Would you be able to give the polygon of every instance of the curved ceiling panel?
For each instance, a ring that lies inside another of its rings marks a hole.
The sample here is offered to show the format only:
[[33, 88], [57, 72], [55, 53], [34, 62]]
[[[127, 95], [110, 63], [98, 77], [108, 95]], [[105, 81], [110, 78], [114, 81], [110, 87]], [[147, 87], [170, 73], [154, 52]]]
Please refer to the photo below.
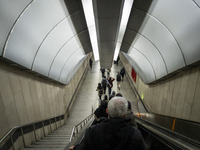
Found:
[[131, 65], [132, 65], [134, 69], [143, 81], [145, 83], [149, 83], [155, 80], [156, 80], [155, 75], [155, 73], [152, 67], [152, 66], [146, 58], [147, 57], [144, 57], [141, 53], [136, 50], [132, 50], [129, 54], [127, 54], [123, 52], [122, 53], [129, 61]]
[[[168, 28], [173, 34], [180, 46], [184, 56], [185, 57], [186, 65], [188, 65], [200, 60], [200, 41], [199, 43], [200, 35], [200, 14], [199, 1], [196, 0], [196, 4], [194, 1], [190, 0], [154, 0], [148, 12], [150, 14], [157, 18], [159, 20], [168, 27]], [[175, 54], [173, 53], [169, 53], [173, 55]], [[170, 6], [171, 7], [166, 7], [166, 6]]]
[[2, 56], [3, 50], [7, 37], [8, 36], [10, 31], [15, 23], [15, 22], [20, 15], [23, 11], [28, 5], [32, 0], [1, 0], [0, 3], [0, 56]]
[[[158, 79], [166, 75], [167, 75], [167, 70], [166, 65], [162, 56], [159, 52], [159, 50], [147, 39], [141, 35], [134, 32], [132, 32], [132, 36], [135, 36], [135, 39], [132, 44], [133, 45], [131, 46], [135, 48], [131, 48], [130, 49], [128, 53], [128, 54], [132, 52], [130, 51], [135, 51], [136, 48], [142, 55], [143, 55], [148, 59], [153, 68], [153, 69], [155, 72], [156, 79]], [[140, 64], [137, 65], [140, 66]]]
[[198, 5], [196, 6], [200, 7], [200, 0], [194, 0], [194, 2]]
[[[73, 28], [73, 25], [71, 21], [70, 17], [67, 17], [57, 26], [52, 30], [45, 39], [43, 43], [41, 43], [41, 45], [35, 57], [35, 61], [33, 63], [33, 70], [42, 74], [48, 76], [49, 70], [53, 60], [54, 62], [54, 58], [62, 47], [66, 45], [65, 44], [75, 36], [76, 36], [75, 32]], [[49, 59], [44, 59], [44, 58], [48, 58]]]
[[31, 69], [32, 64], [38, 48], [44, 39], [47, 34], [62, 20], [67, 16], [68, 16], [68, 13], [66, 8], [64, 8], [65, 5], [63, 1], [47, 0], [44, 0], [40, 1], [35, 1], [25, 10], [23, 14], [19, 19], [14, 28], [8, 40], [8, 43], [3, 56], [17, 63], [30, 69]]
[[58, 81], [59, 79], [60, 74], [63, 68], [63, 67], [70, 57], [71, 57], [75, 54], [76, 55], [78, 55], [80, 51], [81, 55], [85, 55], [85, 54], [81, 46], [79, 45], [81, 45], [77, 36], [76, 36], [74, 37], [68, 42], [66, 44], [59, 52], [56, 56], [52, 63], [49, 73], [49, 77], [53, 79]]
[[86, 57], [85, 55], [81, 55], [81, 54], [79, 55], [75, 54], [77, 55], [73, 55], [68, 61], [63, 68], [63, 69], [60, 75], [59, 82], [61, 82], [65, 84], [68, 84], [71, 80], [73, 76], [74, 76], [78, 69], [82, 64]]
[[[167, 27], [158, 20], [155, 18], [147, 14], [143, 21], [143, 22], [138, 32], [151, 42], [160, 52], [160, 53], [164, 59], [165, 62], [167, 67], [168, 73], [172, 72], [184, 66], [185, 66], [184, 59], [180, 48], [171, 32], [170, 32]], [[130, 28], [134, 31], [138, 31], [134, 28], [134, 24], [130, 24], [129, 27]], [[142, 11], [137, 9], [136, 10], [135, 12], [139, 13], [146, 13]]]

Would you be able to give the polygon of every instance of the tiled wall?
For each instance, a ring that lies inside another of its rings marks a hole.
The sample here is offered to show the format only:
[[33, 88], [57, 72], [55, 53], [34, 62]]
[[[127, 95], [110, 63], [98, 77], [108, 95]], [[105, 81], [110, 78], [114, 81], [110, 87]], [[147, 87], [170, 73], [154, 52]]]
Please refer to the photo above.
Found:
[[[144, 97], [143, 100], [149, 109], [151, 111], [155, 113], [166, 115], [189, 120], [200, 122], [200, 116], [199, 112], [200, 106], [200, 67], [195, 67], [195, 68], [180, 72], [180, 73], [175, 75], [171, 78], [163, 81], [156, 84], [150, 85], [145, 85], [142, 81], [137, 75], [137, 77], [136, 84], [132, 79], [132, 82], [140, 95], [140, 97]], [[132, 68], [128, 61], [126, 59], [122, 54], [120, 54], [120, 58], [127, 71], [129, 76], [131, 77], [131, 72]]]
[[54, 83], [40, 78], [32, 75], [29, 73], [4, 63], [0, 61], [0, 139], [4, 135], [13, 127], [21, 125], [46, 119], [60, 115], [65, 113], [65, 111], [79, 82], [87, 66], [89, 56], [77, 72], [72, 80], [69, 85], [62, 85], [55, 82]]

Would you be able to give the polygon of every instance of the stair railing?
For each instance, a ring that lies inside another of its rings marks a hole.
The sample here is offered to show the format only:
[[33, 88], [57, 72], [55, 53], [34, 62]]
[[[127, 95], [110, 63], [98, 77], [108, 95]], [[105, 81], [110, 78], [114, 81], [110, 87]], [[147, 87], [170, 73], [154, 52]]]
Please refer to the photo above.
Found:
[[76, 136], [88, 122], [90, 120], [93, 118], [93, 113], [91, 114], [79, 123], [75, 126], [74, 126], [70, 137], [70, 141], [68, 142], [71, 142], [73, 138], [77, 137]]
[[57, 124], [59, 121], [61, 126], [61, 120], [64, 120], [64, 115], [61, 115], [56, 117], [47, 119], [42, 121], [32, 123], [21, 126], [16, 126], [9, 130], [5, 136], [1, 139], [0, 140], [0, 150], [6, 150], [11, 148], [11, 146], [13, 150], [15, 150], [15, 144], [14, 146], [15, 140], [16, 142], [19, 137], [22, 137], [22, 141], [25, 148], [26, 145], [24, 135], [28, 133], [29, 133], [33, 132], [35, 139], [35, 141], [39, 140], [37, 139], [36, 130], [43, 128], [43, 133], [44, 137], [46, 135], [44, 127], [49, 125], [51, 133], [52, 131], [53, 133], [52, 124], [56, 124], [55, 125], [56, 130], [58, 128]]

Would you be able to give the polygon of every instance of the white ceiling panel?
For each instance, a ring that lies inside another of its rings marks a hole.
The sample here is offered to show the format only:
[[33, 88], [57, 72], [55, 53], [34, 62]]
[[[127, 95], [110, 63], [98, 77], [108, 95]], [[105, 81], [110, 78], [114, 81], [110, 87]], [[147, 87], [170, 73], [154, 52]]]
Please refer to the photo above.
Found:
[[[154, 0], [149, 10], [149, 13], [155, 17], [168, 27], [167, 28], [173, 33], [173, 34], [175, 38], [179, 44], [185, 58], [186, 64], [187, 65], [191, 64], [199, 60], [200, 60], [200, 41], [199, 43], [200, 35], [200, 10], [199, 6], [200, 2], [199, 0], [191, 1], [193, 0]], [[178, 56], [175, 54], [170, 52], [171, 55], [176, 56]]]
[[0, 3], [0, 56], [2, 56], [3, 50], [3, 48], [5, 44], [7, 38], [12, 27], [17, 19], [23, 11], [32, 0], [1, 0]]
[[80, 51], [78, 52], [79, 54], [74, 55], [68, 60], [64, 66], [60, 75], [59, 82], [63, 82], [62, 83], [66, 84], [70, 83], [71, 80], [77, 71], [78, 69], [82, 64], [86, 57], [85, 55], [81, 55]]
[[[164, 59], [165, 60], [168, 72], [169, 73], [174, 71], [185, 66], [184, 59], [181, 51], [175, 39], [171, 33], [165, 25], [155, 18], [147, 14], [138, 32], [151, 41], [155, 46], [160, 52], [160, 53]], [[145, 13], [143, 11], [137, 10], [138, 11], [141, 13]]]
[[33, 70], [42, 74], [48, 76], [49, 70], [54, 59], [54, 58], [59, 52], [65, 44], [75, 36], [76, 36], [76, 34], [72, 23], [70, 17], [64, 19], [59, 25], [55, 27], [45, 39], [43, 43], [41, 43], [41, 45], [38, 51], [36, 57], [35, 55], [35, 60], [33, 66]]
[[40, 45], [44, 39], [47, 34], [62, 20], [67, 16], [68, 16], [68, 13], [66, 8], [64, 8], [65, 5], [63, 1], [59, 0], [60, 1], [50, 0], [44, 0], [40, 1], [34, 1], [27, 9], [19, 19], [14, 28], [8, 40], [8, 43], [5, 50], [5, 55], [3, 56], [17, 63], [30, 69], [34, 59], [36, 53]]
[[156, 80], [155, 75], [155, 73], [152, 67], [152, 66], [146, 58], [147, 57], [145, 57], [140, 53], [136, 50], [132, 50], [129, 54], [127, 54], [123, 52], [122, 52], [126, 58], [127, 58], [134, 69], [143, 81], [145, 83], [149, 83], [155, 80]]
[[76, 35], [75, 37], [74, 37], [68, 42], [66, 44], [59, 52], [56, 56], [52, 63], [49, 73], [49, 77], [54, 79], [55, 80], [59, 80], [59, 77], [64, 65], [65, 65], [65, 64], [70, 58], [71, 57], [75, 54], [75, 55], [79, 54], [79, 51], [82, 55], [86, 55], [85, 54], [82, 48], [78, 38]]
[[[137, 48], [137, 52], [138, 51], [148, 59], [152, 66], [155, 72], [156, 78], [157, 79], [158, 79], [166, 75], [167, 75], [167, 71], [164, 60], [158, 49], [147, 39], [141, 35], [139, 34], [137, 34], [134, 41], [133, 40], [132, 47], [134, 48], [130, 48], [128, 55], [131, 51], [135, 51]], [[139, 67], [142, 64], [138, 64]]]

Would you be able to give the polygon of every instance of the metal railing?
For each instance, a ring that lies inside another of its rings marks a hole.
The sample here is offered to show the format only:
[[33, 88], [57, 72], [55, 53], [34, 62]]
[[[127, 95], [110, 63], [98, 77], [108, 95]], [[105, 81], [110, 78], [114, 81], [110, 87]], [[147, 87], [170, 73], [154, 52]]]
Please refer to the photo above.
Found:
[[62, 120], [64, 120], [64, 115], [61, 115], [56, 117], [47, 119], [42, 121], [32, 123], [21, 126], [16, 126], [9, 130], [7, 134], [0, 140], [0, 150], [4, 150], [9, 149], [12, 147], [13, 150], [15, 150], [15, 146], [14, 144], [16, 140], [20, 137], [22, 137], [23, 146], [25, 147], [26, 146], [25, 139], [24, 135], [29, 133], [33, 132], [35, 140], [35, 141], [39, 140], [37, 139], [36, 130], [41, 129], [42, 129], [44, 137], [46, 135], [45, 130], [45, 126], [48, 126], [48, 124], [50, 128], [50, 132], [53, 132], [52, 125], [52, 124], [56, 124], [55, 125], [56, 130], [58, 127], [57, 123], [60, 122], [60, 126], [62, 124], [61, 121]]
[[68, 142], [71, 142], [73, 138], [77, 137], [76, 136], [81, 130], [88, 122], [89, 120], [93, 118], [93, 113], [91, 114], [82, 121], [75, 126], [74, 126], [70, 137], [70, 141]]

